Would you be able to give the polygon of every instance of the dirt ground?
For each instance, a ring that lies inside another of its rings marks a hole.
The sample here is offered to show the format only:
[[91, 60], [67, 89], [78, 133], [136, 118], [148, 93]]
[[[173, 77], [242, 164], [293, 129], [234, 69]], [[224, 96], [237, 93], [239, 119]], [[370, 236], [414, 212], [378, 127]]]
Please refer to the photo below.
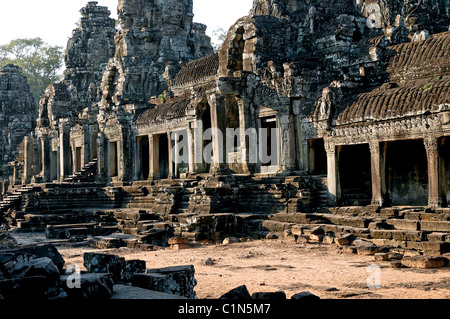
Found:
[[[181, 265], [195, 265], [197, 284], [196, 291], [199, 299], [217, 298], [228, 291], [240, 285], [246, 285], [250, 293], [284, 290], [289, 299], [293, 294], [308, 290], [324, 299], [450, 299], [450, 268], [419, 270], [421, 269], [396, 269], [388, 267], [388, 262], [375, 262], [373, 256], [365, 256], [343, 253], [337, 246], [322, 244], [298, 244], [276, 240], [259, 240], [226, 245], [212, 245], [179, 251], [165, 250], [147, 252], [126, 248], [103, 251], [123, 256], [128, 260], [137, 259], [145, 260], [148, 268], [156, 268]], [[59, 250], [66, 260], [66, 264], [77, 264], [83, 269], [83, 253], [89, 251], [101, 251], [90, 247], [76, 248], [58, 247]], [[379, 283], [379, 288], [368, 288], [368, 283]], [[212, 258], [214, 265], [206, 265], [205, 261]], [[375, 264], [380, 268], [368, 267]]]

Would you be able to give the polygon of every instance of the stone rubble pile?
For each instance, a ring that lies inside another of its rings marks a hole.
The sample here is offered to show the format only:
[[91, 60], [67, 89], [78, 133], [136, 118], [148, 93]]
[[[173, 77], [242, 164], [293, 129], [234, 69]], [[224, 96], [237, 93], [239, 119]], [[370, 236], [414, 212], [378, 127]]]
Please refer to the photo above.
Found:
[[85, 253], [83, 257], [83, 264], [87, 271], [78, 270], [70, 265], [66, 265], [62, 256], [52, 244], [19, 247], [14, 249], [0, 251], [0, 299], [20, 300], [25, 298], [32, 300], [55, 299], [72, 299], [91, 300], [116, 298], [115, 293], [115, 287], [119, 285], [120, 296], [127, 295], [127, 287], [131, 288], [134, 295], [137, 291], [132, 288], [141, 288], [138, 296], [150, 299], [154, 298], [175, 299], [180, 298], [193, 299], [197, 298], [194, 288], [197, 284], [194, 266], [183, 266], [158, 269], [147, 269], [146, 261], [138, 260], [126, 260], [116, 255], [101, 253]]

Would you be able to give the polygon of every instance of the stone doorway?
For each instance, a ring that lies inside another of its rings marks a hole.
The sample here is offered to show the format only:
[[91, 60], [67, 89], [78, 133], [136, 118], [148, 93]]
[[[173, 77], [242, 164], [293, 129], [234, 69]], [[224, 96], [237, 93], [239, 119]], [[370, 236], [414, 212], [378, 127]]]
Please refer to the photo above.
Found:
[[158, 144], [159, 156], [158, 160], [159, 164], [159, 175], [160, 179], [168, 179], [169, 177], [169, 146], [168, 144], [169, 142], [167, 134], [160, 134], [158, 140]]
[[314, 175], [327, 175], [327, 157], [324, 143], [324, 139], [309, 139], [308, 142], [308, 170]]
[[[279, 130], [276, 116], [271, 117], [266, 117], [260, 118], [260, 126], [261, 130], [260, 143], [260, 148], [261, 172], [264, 173], [277, 172], [279, 167], [279, 135], [275, 133]], [[274, 144], [272, 141], [273, 138], [277, 140]]]
[[108, 153], [109, 153], [108, 158], [109, 176], [112, 177], [117, 177], [118, 175], [118, 151], [117, 142], [109, 142]]
[[386, 205], [399, 206], [407, 205], [414, 206], [428, 206], [428, 171], [427, 156], [423, 140], [407, 140], [399, 141], [387, 142], [386, 155], [386, 179], [388, 196]]
[[338, 202], [340, 205], [347, 206], [363, 206], [371, 204], [372, 194], [371, 169], [371, 157], [369, 144], [362, 144], [360, 145], [346, 145], [340, 147], [338, 163], [339, 165], [339, 176], [340, 192], [341, 196]]
[[75, 152], [76, 153], [75, 156], [76, 157], [75, 172], [77, 172], [81, 171], [82, 167], [82, 148], [80, 147], [76, 147]]
[[141, 136], [136, 138], [137, 140], [137, 161], [136, 165], [137, 177], [140, 180], [148, 180], [150, 173], [150, 163], [149, 136]]

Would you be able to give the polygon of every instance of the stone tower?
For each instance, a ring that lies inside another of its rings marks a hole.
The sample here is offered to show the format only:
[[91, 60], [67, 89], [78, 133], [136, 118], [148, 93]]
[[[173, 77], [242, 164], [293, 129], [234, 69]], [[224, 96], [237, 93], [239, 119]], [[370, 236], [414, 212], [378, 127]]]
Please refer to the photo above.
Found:
[[0, 166], [5, 165], [10, 161], [14, 160], [18, 153], [17, 148], [22, 142], [24, 137], [34, 129], [34, 123], [37, 112], [36, 103], [28, 85], [26, 77], [22, 74], [23, 70], [17, 66], [9, 64], [0, 69]]
[[118, 7], [120, 30], [116, 35], [116, 52], [114, 60], [109, 64], [103, 78], [102, 89], [103, 96], [102, 105], [127, 105], [127, 110], [147, 106], [149, 98], [162, 94], [169, 87], [163, 73], [169, 63], [176, 67], [181, 64], [213, 53], [210, 39], [205, 33], [206, 29], [205, 25], [193, 22], [193, 0], [119, 0]]

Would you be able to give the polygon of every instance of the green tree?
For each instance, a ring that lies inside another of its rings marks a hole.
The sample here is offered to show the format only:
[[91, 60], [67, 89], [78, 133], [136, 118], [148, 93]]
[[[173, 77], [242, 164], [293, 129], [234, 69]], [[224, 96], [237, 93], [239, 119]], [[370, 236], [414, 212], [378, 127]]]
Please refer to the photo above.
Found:
[[212, 30], [212, 34], [214, 38], [212, 42], [213, 42], [213, 47], [215, 52], [217, 53], [220, 49], [227, 36], [227, 31], [220, 27], [213, 31]]
[[0, 45], [0, 65], [2, 66], [11, 63], [19, 66], [22, 68], [30, 86], [31, 91], [38, 101], [49, 84], [58, 80], [63, 62], [63, 48], [58, 46], [51, 46], [46, 43], [40, 38], [34, 38], [30, 39], [16, 39], [5, 45]]

